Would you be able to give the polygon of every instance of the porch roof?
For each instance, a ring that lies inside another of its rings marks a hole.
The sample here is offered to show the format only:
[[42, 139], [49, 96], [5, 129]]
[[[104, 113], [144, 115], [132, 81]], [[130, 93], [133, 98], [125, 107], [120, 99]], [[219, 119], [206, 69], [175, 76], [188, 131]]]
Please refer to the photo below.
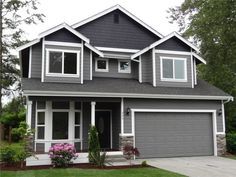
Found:
[[202, 80], [198, 80], [198, 84], [194, 88], [166, 87], [154, 87], [148, 83], [144, 83], [140, 84], [137, 80], [129, 79], [102, 78], [93, 78], [93, 80], [84, 81], [84, 84], [70, 83], [55, 83], [43, 82], [39, 79], [31, 78], [23, 78], [22, 82], [24, 94], [30, 96], [65, 96], [104, 97], [121, 97], [144, 98], [183, 99], [196, 99], [219, 100], [224, 100], [233, 99], [233, 97], [219, 89], [213, 86]]

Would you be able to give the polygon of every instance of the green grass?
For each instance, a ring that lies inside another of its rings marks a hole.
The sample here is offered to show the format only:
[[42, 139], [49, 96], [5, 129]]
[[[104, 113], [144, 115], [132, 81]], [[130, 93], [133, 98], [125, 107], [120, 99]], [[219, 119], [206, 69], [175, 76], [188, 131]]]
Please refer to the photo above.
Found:
[[160, 169], [154, 168], [139, 168], [125, 169], [105, 170], [85, 169], [75, 169], [70, 168], [66, 169], [56, 169], [40, 170], [20, 171], [4, 171], [0, 172], [0, 176], [3, 177], [185, 177], [182, 175], [178, 174]]

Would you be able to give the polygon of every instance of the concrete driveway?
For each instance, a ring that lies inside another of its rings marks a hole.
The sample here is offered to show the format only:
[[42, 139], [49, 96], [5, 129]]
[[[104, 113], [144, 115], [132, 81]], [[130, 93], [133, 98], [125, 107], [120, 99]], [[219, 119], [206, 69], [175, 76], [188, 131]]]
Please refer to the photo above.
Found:
[[188, 157], [168, 158], [164, 158], [146, 159], [148, 164], [155, 167], [175, 172], [192, 177], [236, 177], [236, 160], [220, 157], [207, 156], [205, 157]]

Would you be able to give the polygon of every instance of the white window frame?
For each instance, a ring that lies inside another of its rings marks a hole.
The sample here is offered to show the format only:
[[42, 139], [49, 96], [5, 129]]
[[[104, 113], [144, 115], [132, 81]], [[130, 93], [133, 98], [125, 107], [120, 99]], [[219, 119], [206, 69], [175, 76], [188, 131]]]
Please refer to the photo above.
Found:
[[[161, 56], [160, 59], [160, 69], [161, 81], [179, 82], [187, 82], [187, 58], [171, 57], [167, 57]], [[166, 60], [164, 59], [172, 60], [173, 62], [173, 78], [164, 78], [163, 75], [163, 60]], [[180, 60], [184, 61], [184, 79], [176, 79], [175, 76], [175, 62], [176, 60]]]
[[[95, 71], [98, 72], [109, 72], [109, 60], [108, 59], [100, 58], [96, 58], [95, 61]], [[97, 64], [98, 60], [106, 61], [106, 69], [99, 69]]]
[[[121, 73], [131, 73], [131, 61], [129, 60], [118, 60], [118, 72]], [[128, 68], [128, 70], [121, 70], [120, 65], [121, 62], [128, 62], [129, 63]]]
[[[80, 75], [80, 51], [76, 50], [72, 50], [56, 49], [46, 49], [46, 76], [61, 77], [79, 77]], [[62, 52], [62, 73], [53, 73], [49, 72], [49, 65], [50, 61], [49, 54], [51, 52]], [[76, 53], [77, 55], [77, 59], [76, 74], [70, 74], [64, 73], [64, 53]]]
[[[37, 109], [37, 102], [36, 105], [36, 121], [35, 128], [36, 126], [35, 133], [35, 139], [38, 140], [45, 140], [46, 138], [46, 134], [45, 136], [46, 130], [46, 109]], [[38, 125], [38, 113], [40, 112], [44, 112], [45, 115], [44, 120], [44, 125]], [[38, 139], [38, 127], [44, 127], [44, 138], [42, 139]]]
[[[77, 112], [79, 112], [80, 116], [80, 123], [81, 124], [76, 124], [74, 120], [74, 139], [76, 143], [76, 140], [81, 140], [82, 138], [82, 127], [81, 123], [82, 124], [81, 120], [82, 122], [81, 116], [82, 112], [81, 114], [81, 110], [75, 110], [74, 113], [75, 114]], [[80, 127], [80, 138], [75, 138], [75, 127]], [[75, 119], [75, 115], [74, 114], [74, 119]], [[82, 143], [82, 142], [81, 141], [81, 143]]]

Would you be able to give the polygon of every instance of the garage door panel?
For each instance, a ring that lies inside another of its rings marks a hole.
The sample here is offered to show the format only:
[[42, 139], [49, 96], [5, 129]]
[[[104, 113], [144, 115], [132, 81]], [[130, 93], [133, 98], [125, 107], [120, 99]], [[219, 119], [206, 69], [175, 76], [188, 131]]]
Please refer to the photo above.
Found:
[[212, 121], [211, 114], [205, 113], [135, 113], [135, 143], [141, 154], [140, 158], [151, 157], [164, 157], [185, 156], [208, 155], [213, 155], [213, 150]]

